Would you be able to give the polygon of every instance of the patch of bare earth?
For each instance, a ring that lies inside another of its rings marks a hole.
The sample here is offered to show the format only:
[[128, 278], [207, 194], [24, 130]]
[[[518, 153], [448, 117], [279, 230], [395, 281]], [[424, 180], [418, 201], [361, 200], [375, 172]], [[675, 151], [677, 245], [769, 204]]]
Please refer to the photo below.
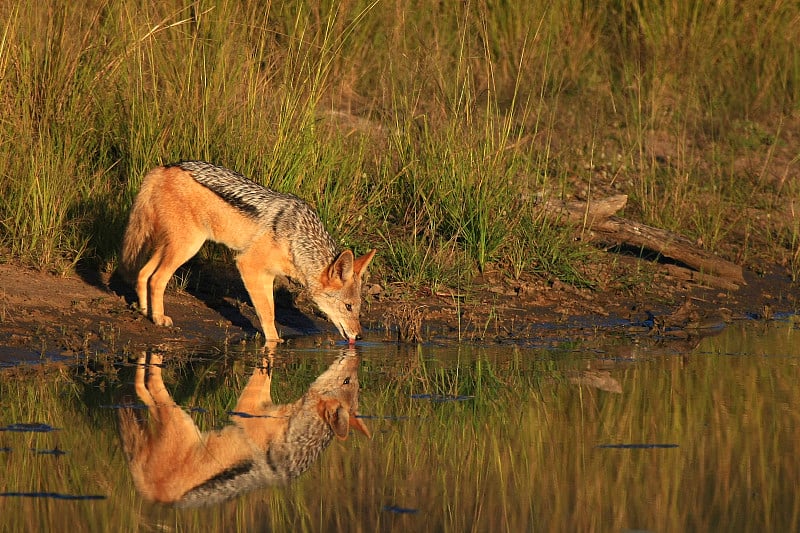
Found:
[[[745, 270], [746, 284], [735, 290], [723, 290], [672, 276], [668, 266], [624, 255], [601, 254], [592, 274], [599, 281], [594, 289], [584, 289], [536, 278], [514, 280], [497, 273], [487, 273], [464, 292], [409, 291], [408, 287], [386, 283], [375, 275], [365, 284], [365, 302], [361, 314], [369, 341], [459, 341], [547, 343], [605, 335], [638, 335], [663, 338], [697, 337], [732, 320], [757, 317], [770, 318], [798, 310], [798, 287], [791, 284], [788, 276], [780, 272], [757, 275]], [[17, 264], [0, 264], [0, 360], [31, 359], [42, 354], [68, 356], [99, 352], [129, 352], [147, 348], [192, 351], [223, 343], [238, 343], [256, 336], [255, 315], [233, 265], [195, 265], [184, 273], [184, 290], [169, 289], [164, 303], [177, 328], [158, 328], [134, 309], [131, 287], [115, 277], [85, 271], [61, 276], [33, 270]], [[284, 281], [277, 291], [277, 318], [281, 334], [290, 343], [297, 337], [311, 337], [322, 343], [339, 341], [335, 328], [316, 312], [301, 287]]]

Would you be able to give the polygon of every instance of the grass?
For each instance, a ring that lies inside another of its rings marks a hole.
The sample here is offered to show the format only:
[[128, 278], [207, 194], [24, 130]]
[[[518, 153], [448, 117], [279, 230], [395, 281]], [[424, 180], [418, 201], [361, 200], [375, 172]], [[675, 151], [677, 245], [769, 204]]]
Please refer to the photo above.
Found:
[[[253, 1], [213, 0], [198, 2], [53, 2], [45, 8], [16, 0], [0, 5], [0, 244], [8, 255], [41, 268], [65, 270], [84, 260], [104, 269], [113, 268], [127, 213], [142, 176], [152, 165], [199, 157], [227, 166], [277, 189], [295, 193], [313, 203], [340, 244], [364, 250], [377, 245], [388, 280], [454, 287], [485, 271], [498, 269], [514, 277], [536, 275], [591, 286], [581, 268], [587, 257], [586, 246], [537, 210], [537, 197], [626, 192], [631, 198], [627, 214], [646, 223], [680, 231], [731, 260], [759, 264], [765, 256], [798, 272], [798, 215], [789, 205], [796, 188], [798, 113], [800, 98], [800, 7], [790, 2], [750, 0], [741, 5], [639, 1], [600, 2], [590, 6], [570, 0], [493, 5], [484, 1], [394, 3], [363, 0], [344, 2], [300, 2], [278, 6]], [[754, 197], [763, 206], [752, 218]]]

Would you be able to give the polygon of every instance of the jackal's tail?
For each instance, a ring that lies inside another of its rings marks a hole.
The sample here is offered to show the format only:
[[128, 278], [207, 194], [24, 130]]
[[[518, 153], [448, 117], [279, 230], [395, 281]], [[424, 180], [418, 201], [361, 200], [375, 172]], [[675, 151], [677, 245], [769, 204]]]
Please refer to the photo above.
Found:
[[155, 213], [149, 200], [148, 192], [143, 188], [137, 197], [132, 207], [122, 243], [120, 271], [124, 277], [131, 279], [136, 276], [137, 271], [144, 263], [146, 251], [148, 252], [152, 236]]

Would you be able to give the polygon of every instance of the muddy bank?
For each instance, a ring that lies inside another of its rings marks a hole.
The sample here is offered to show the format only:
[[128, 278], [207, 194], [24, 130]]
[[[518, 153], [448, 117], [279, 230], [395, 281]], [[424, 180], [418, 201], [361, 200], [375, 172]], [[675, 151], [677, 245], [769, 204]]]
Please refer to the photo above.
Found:
[[[366, 283], [362, 320], [368, 341], [517, 342], [543, 344], [600, 335], [638, 335], [653, 338], [692, 339], [734, 320], [778, 317], [800, 308], [800, 292], [780, 270], [760, 277], [745, 271], [746, 284], [735, 291], [717, 289], [670, 277], [668, 268], [621, 255], [613, 263], [598, 265], [597, 288], [583, 289], [535, 278], [515, 280], [490, 272], [460, 292], [410, 288], [385, 282], [377, 271]], [[177, 327], [164, 330], [153, 325], [132, 308], [133, 295], [130, 287], [116, 276], [83, 270], [60, 277], [14, 264], [0, 264], [0, 359], [34, 358], [42, 354], [65, 357], [96, 352], [129, 352], [150, 346], [168, 350], [194, 350], [210, 345], [245, 342], [256, 336], [256, 317], [233, 265], [206, 265], [192, 262], [191, 267], [178, 272], [179, 286], [168, 289], [165, 304]], [[311, 337], [321, 343], [341, 341], [332, 325], [316, 312], [301, 287], [284, 280], [276, 294], [277, 319], [281, 335], [287, 340]]]

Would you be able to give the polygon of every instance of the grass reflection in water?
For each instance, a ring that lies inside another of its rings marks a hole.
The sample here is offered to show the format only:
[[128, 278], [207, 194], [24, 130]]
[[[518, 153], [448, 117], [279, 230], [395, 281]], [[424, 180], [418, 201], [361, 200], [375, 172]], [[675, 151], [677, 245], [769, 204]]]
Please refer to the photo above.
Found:
[[[799, 389], [796, 385], [800, 348], [800, 333], [791, 324], [732, 326], [692, 348], [619, 342], [601, 346], [568, 346], [558, 350], [533, 350], [516, 347], [400, 347], [368, 344], [360, 348], [360, 410], [374, 437], [335, 440], [308, 471], [289, 485], [260, 489], [219, 505], [187, 510], [146, 503], [135, 492], [118, 439], [115, 406], [132, 393], [133, 366], [111, 364], [118, 372], [95, 372], [68, 366], [8, 368], [0, 372], [0, 427], [53, 427], [58, 431], [0, 431], [4, 475], [0, 479], [4, 529], [47, 529], [66, 523], [123, 531], [157, 528], [185, 530], [231, 529], [316, 531], [435, 530], [441, 531], [492, 530], [617, 531], [627, 529], [659, 531], [714, 530], [797, 530], [800, 525], [800, 505], [794, 491], [800, 483], [800, 462], [793, 451], [800, 439]], [[204, 409], [191, 414], [203, 432], [229, 423], [229, 414], [259, 357], [252, 353], [229, 354], [206, 360], [176, 356], [164, 364], [164, 381], [181, 407]], [[297, 399], [336, 356], [336, 351], [294, 346], [277, 351], [273, 379], [273, 400], [283, 403]], [[102, 501], [21, 497], [28, 493], [103, 496]], [[604, 391], [584, 375], [603, 373]], [[40, 454], [35, 450], [64, 450], [64, 455]]]

